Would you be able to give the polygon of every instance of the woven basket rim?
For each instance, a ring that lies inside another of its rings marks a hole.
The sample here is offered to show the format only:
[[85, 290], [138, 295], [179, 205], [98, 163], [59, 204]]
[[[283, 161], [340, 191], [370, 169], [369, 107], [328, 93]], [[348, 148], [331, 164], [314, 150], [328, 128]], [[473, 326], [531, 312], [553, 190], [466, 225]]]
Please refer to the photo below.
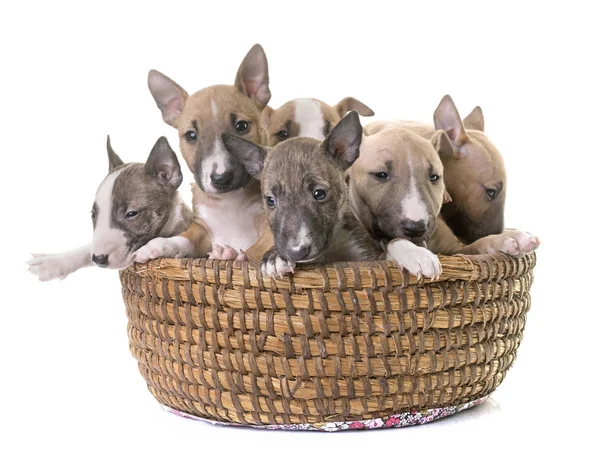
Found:
[[402, 269], [394, 261], [375, 261], [341, 262], [326, 264], [297, 264], [294, 274], [289, 274], [281, 279], [274, 279], [263, 276], [257, 262], [247, 261], [222, 261], [205, 258], [158, 258], [143, 264], [135, 264], [125, 269], [143, 277], [164, 278], [171, 280], [191, 281], [204, 281], [208, 279], [217, 284], [222, 284], [232, 287], [238, 286], [251, 287], [257, 286], [263, 289], [294, 288], [321, 288], [340, 287], [344, 289], [348, 287], [363, 288], [377, 282], [374, 277], [380, 277], [388, 287], [416, 285], [421, 286], [428, 283], [448, 281], [490, 281], [518, 276], [534, 267], [536, 263], [536, 254], [533, 252], [518, 258], [504, 254], [438, 256], [442, 265], [442, 273], [439, 279], [418, 278]]

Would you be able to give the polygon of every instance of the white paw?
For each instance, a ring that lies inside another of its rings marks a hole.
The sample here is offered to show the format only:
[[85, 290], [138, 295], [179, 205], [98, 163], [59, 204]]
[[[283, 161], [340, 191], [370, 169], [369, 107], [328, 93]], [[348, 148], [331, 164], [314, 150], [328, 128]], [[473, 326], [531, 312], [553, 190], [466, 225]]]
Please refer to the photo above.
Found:
[[71, 262], [70, 258], [61, 253], [57, 254], [32, 254], [33, 257], [28, 261], [29, 266], [29, 271], [33, 274], [37, 276], [40, 281], [47, 281], [55, 279], [63, 279], [79, 268]]
[[285, 275], [289, 273], [293, 273], [295, 266], [295, 262], [286, 259], [273, 253], [263, 259], [261, 266], [261, 271], [264, 277], [270, 277], [275, 279], [279, 278], [280, 280]]
[[405, 268], [410, 273], [420, 278], [423, 276], [435, 280], [439, 279], [442, 272], [442, 267], [438, 257], [426, 248], [416, 246], [412, 242], [405, 240], [394, 240], [387, 245], [386, 259], [396, 261], [400, 267]]
[[477, 250], [483, 254], [505, 253], [514, 256], [522, 256], [535, 250], [539, 246], [540, 242], [538, 238], [526, 232], [512, 229], [509, 229], [500, 234], [490, 235], [483, 238], [476, 242], [481, 248]]
[[527, 232], [522, 231], [513, 229], [509, 229], [504, 231], [501, 235], [510, 237], [516, 241], [517, 245], [518, 254], [524, 254], [529, 253], [533, 251], [539, 247], [540, 243], [539, 238]]
[[226, 260], [232, 260], [241, 261], [248, 260], [247, 256], [243, 250], [239, 250], [239, 252], [230, 246], [228, 245], [223, 246], [216, 244], [212, 246], [212, 251], [208, 253], [209, 259]]
[[135, 252], [134, 257], [135, 261], [139, 263], [144, 263], [156, 258], [163, 257], [179, 258], [191, 255], [193, 248], [191, 242], [186, 238], [182, 236], [174, 236], [176, 237], [164, 238], [161, 237], [153, 239]]

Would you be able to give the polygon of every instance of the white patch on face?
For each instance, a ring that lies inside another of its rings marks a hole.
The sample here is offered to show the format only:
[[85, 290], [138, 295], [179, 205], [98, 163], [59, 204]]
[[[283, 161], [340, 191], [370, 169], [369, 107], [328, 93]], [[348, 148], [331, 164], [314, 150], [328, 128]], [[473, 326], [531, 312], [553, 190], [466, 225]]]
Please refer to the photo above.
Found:
[[409, 191], [407, 195], [401, 202], [403, 218], [417, 222], [418, 221], [424, 221], [428, 224], [429, 217], [426, 205], [418, 189], [410, 155], [408, 155], [408, 166], [410, 174], [410, 180]]
[[202, 177], [203, 185], [205, 192], [216, 192], [217, 190], [213, 185], [210, 176], [213, 172], [217, 174], [223, 174], [226, 170], [226, 160], [228, 153], [222, 141], [217, 137], [214, 142], [212, 151], [202, 162], [202, 168], [203, 172]]
[[112, 201], [112, 197], [114, 185], [117, 178], [123, 170], [123, 167], [107, 176], [101, 184], [97, 192], [95, 201], [97, 210], [96, 224], [92, 244], [92, 254], [97, 256], [104, 255], [108, 256], [108, 267], [113, 268], [119, 268], [130, 263], [131, 253], [129, 253], [126, 245], [127, 241], [123, 231], [111, 227]]
[[309, 235], [308, 229], [305, 223], [302, 223], [298, 234], [295, 238], [290, 240], [290, 249], [295, 252], [299, 251], [311, 243], [311, 239]]
[[313, 99], [299, 99], [295, 101], [295, 112], [294, 117], [295, 121], [299, 126], [299, 137], [307, 137], [319, 140], [325, 140], [323, 114], [319, 102]]
[[218, 114], [218, 111], [217, 106], [214, 100], [211, 100], [211, 111], [214, 118], [216, 118]]

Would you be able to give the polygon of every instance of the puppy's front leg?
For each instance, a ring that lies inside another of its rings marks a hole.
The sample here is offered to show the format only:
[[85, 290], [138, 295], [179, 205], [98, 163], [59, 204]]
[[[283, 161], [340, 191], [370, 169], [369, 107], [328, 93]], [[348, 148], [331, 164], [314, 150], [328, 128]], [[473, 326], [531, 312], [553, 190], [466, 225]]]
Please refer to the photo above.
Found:
[[90, 244], [67, 252], [51, 254], [33, 254], [31, 259], [28, 262], [29, 266], [29, 270], [32, 274], [37, 275], [40, 281], [47, 281], [58, 278], [62, 280], [72, 273], [84, 267], [91, 266], [93, 263], [91, 259], [91, 245]]
[[433, 279], [438, 279], [442, 272], [442, 267], [438, 257], [433, 253], [424, 247], [420, 247], [409, 241], [404, 239], [394, 239], [388, 243], [385, 254], [386, 259], [396, 261], [401, 268], [405, 268], [412, 274], [418, 277], [424, 276]]
[[507, 229], [503, 233], [486, 236], [466, 246], [459, 242], [448, 226], [441, 218], [438, 218], [436, 229], [429, 242], [429, 246], [436, 252], [446, 255], [461, 254], [471, 254], [469, 255], [503, 253], [515, 256], [522, 256], [527, 253], [534, 251], [539, 246], [540, 242], [538, 238], [526, 232], [513, 229]]
[[261, 271], [263, 276], [274, 278], [274, 279], [281, 278], [288, 273], [294, 273], [295, 262], [287, 259], [279, 254], [275, 247], [273, 247], [264, 254], [261, 263]]
[[144, 263], [156, 258], [165, 257], [183, 258], [186, 257], [204, 257], [211, 250], [210, 236], [204, 227], [195, 221], [190, 224], [188, 229], [179, 235], [165, 238], [161, 237], [153, 239], [135, 252], [134, 258], [137, 263]]

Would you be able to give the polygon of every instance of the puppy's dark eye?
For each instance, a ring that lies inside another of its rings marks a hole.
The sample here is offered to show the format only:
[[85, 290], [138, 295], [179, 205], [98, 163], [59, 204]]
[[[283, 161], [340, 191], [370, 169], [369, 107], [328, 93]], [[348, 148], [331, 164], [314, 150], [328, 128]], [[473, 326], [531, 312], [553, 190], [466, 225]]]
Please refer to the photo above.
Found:
[[125, 218], [128, 220], [130, 220], [136, 217], [139, 213], [138, 211], [131, 211], [126, 213]]
[[437, 182], [440, 178], [440, 176], [436, 174], [431, 174], [429, 178], [431, 182]]
[[374, 173], [375, 178], [381, 181], [385, 181], [389, 180], [389, 174], [386, 172], [378, 172]]
[[494, 200], [496, 198], [497, 194], [497, 190], [492, 188], [486, 188], [486, 193], [490, 200]]
[[91, 216], [92, 220], [95, 220], [96, 218], [96, 211], [97, 210], [93, 209], [91, 211]]
[[274, 198], [270, 196], [266, 196], [265, 199], [266, 203], [269, 208], [275, 208], [276, 204], [276, 202]]
[[281, 130], [275, 134], [279, 139], [284, 140], [288, 138], [289, 136], [289, 135], [288, 131], [284, 130]]
[[327, 196], [327, 191], [326, 191], [322, 189], [317, 189], [313, 192], [313, 196], [315, 200], [320, 201], [324, 200]]
[[187, 131], [184, 135], [185, 140], [189, 143], [191, 144], [195, 143], [197, 139], [197, 135], [196, 132], [189, 130], [191, 131]]
[[249, 123], [246, 121], [237, 121], [235, 125], [236, 131], [239, 134], [245, 133], [248, 129], [249, 127]]

